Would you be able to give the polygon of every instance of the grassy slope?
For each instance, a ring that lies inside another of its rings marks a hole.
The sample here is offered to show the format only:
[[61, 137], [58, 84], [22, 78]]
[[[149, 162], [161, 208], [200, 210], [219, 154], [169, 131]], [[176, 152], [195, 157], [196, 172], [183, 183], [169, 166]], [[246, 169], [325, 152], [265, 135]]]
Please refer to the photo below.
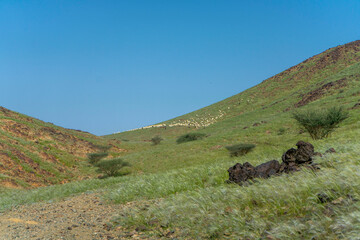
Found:
[[2, 108], [0, 110], [0, 181], [2, 185], [10, 187], [35, 187], [52, 184], [61, 183], [80, 178], [90, 174], [92, 170], [87, 168], [83, 163], [87, 153], [98, 151], [98, 145], [108, 145], [110, 142], [89, 133], [74, 130], [66, 129]]
[[[115, 222], [129, 229], [141, 226], [151, 238], [162, 237], [171, 230], [176, 231], [170, 236], [176, 236], [180, 239], [212, 238], [231, 239], [312, 239], [356, 239], [360, 234], [359, 222], [360, 210], [360, 195], [359, 144], [357, 140], [359, 135], [360, 108], [351, 109], [355, 103], [360, 102], [360, 41], [346, 45], [331, 49], [265, 81], [257, 86], [216, 104], [165, 123], [170, 123], [185, 119], [192, 122], [206, 121], [207, 117], [215, 118], [220, 109], [225, 115], [208, 126], [199, 128], [195, 130], [193, 126], [187, 127], [154, 128], [122, 133], [106, 137], [128, 141], [122, 143], [123, 148], [130, 149], [124, 158], [133, 164], [133, 169], [137, 174], [120, 178], [96, 179], [37, 189], [25, 192], [21, 190], [4, 191], [0, 200], [0, 209], [6, 209], [14, 205], [59, 198], [86, 191], [102, 190], [105, 198], [118, 203], [133, 202]], [[255, 165], [271, 159], [280, 159], [282, 153], [300, 140], [309, 141], [314, 144], [316, 151], [322, 152], [333, 146], [339, 153], [316, 159], [322, 170], [316, 173], [305, 171], [264, 180], [259, 180], [247, 188], [225, 183], [228, 168], [237, 162], [249, 162]], [[300, 134], [298, 126], [291, 117], [297, 103], [310, 92], [329, 82], [334, 82], [346, 78], [346, 85], [335, 85], [322, 93], [320, 98], [300, 108], [303, 109], [339, 105], [349, 110], [350, 116], [330, 138], [316, 141], [311, 140], [306, 133]], [[223, 146], [239, 142], [254, 143], [258, 146], [248, 155], [238, 158], [230, 158]], [[181, 144], [175, 144], [176, 137], [188, 131], [199, 131], [209, 135], [207, 139]], [[155, 135], [160, 135], [165, 139], [160, 145], [154, 146], [146, 141]], [[320, 203], [317, 197], [317, 193], [326, 193], [331, 200], [327, 203]], [[286, 128], [284, 134], [278, 135], [279, 128]], [[260, 126], [253, 126], [257, 121]]]

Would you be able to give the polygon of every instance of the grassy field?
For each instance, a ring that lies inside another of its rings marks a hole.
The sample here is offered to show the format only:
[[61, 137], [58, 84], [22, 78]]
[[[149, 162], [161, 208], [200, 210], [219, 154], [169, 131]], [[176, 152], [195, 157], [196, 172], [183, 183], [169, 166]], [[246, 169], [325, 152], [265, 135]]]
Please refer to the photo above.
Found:
[[[42, 201], [53, 201], [76, 194], [89, 191], [101, 192], [104, 199], [119, 204], [131, 203], [112, 223], [133, 230], [139, 226], [150, 238], [175, 237], [179, 239], [360, 239], [360, 145], [358, 138], [360, 131], [360, 107], [354, 108], [355, 103], [360, 103], [360, 46], [356, 45], [341, 46], [322, 53], [244, 92], [203, 109], [165, 122], [167, 127], [154, 127], [105, 136], [103, 140], [121, 141], [120, 147], [129, 151], [116, 154], [132, 164], [130, 175], [115, 178], [91, 179], [29, 190], [3, 189], [0, 196], [0, 212], [20, 204], [26, 204]], [[237, 163], [249, 162], [255, 165], [274, 159], [281, 160], [281, 155], [288, 149], [294, 146], [300, 139], [314, 144], [315, 151], [323, 153], [332, 146], [338, 153], [317, 157], [315, 162], [319, 163], [321, 170], [315, 172], [305, 169], [296, 173], [257, 180], [245, 186], [225, 183], [228, 178], [227, 169]], [[329, 138], [313, 141], [308, 134], [303, 132], [292, 117], [293, 112], [311, 109], [320, 109], [334, 106], [342, 106], [350, 115]], [[230, 157], [225, 147], [237, 143], [249, 143], [257, 145], [252, 151], [243, 157]], [[201, 140], [177, 144], [176, 140], [179, 136], [189, 132], [205, 133], [207, 137]], [[159, 145], [152, 145], [150, 139], [158, 134], [164, 139]], [[318, 195], [327, 197], [327, 202], [321, 202]], [[187, 124], [183, 126], [169, 126], [181, 122]], [[302, 106], [298, 106], [298, 102], [307, 102]]]

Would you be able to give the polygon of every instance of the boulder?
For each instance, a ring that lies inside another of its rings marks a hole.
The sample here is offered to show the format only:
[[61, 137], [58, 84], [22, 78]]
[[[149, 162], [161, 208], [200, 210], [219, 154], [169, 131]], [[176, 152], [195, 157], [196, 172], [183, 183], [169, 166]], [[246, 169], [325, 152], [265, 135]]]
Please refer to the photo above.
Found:
[[334, 148], [330, 148], [324, 152], [326, 153], [324, 154], [332, 153], [336, 153], [336, 150]]
[[239, 183], [247, 181], [254, 178], [255, 176], [255, 167], [253, 167], [250, 163], [246, 162], [243, 165], [239, 163], [236, 164], [232, 167], [228, 169], [229, 175], [229, 181], [232, 182]]
[[282, 156], [282, 161], [281, 165], [277, 160], [272, 160], [259, 165], [255, 167], [250, 164], [251, 163], [246, 162], [243, 164], [237, 163], [232, 167], [228, 169], [229, 175], [229, 182], [241, 183], [250, 180], [254, 178], [268, 178], [273, 175], [284, 173], [288, 173], [300, 170], [301, 166], [305, 166], [309, 168], [315, 170], [320, 168], [317, 165], [312, 163], [315, 154], [313, 145], [307, 142], [299, 141], [296, 145], [298, 149], [292, 148], [286, 151]]
[[278, 173], [281, 167], [280, 163], [276, 160], [273, 160], [259, 165], [255, 167], [255, 177], [263, 178], [267, 178], [273, 175]]

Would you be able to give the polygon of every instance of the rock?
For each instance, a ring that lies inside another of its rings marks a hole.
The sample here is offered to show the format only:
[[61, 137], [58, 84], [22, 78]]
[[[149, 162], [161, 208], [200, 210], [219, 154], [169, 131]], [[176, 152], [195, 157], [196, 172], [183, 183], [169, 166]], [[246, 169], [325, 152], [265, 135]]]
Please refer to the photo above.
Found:
[[137, 232], [146, 231], [147, 230], [146, 226], [142, 225], [137, 227], [136, 227], [135, 231]]
[[314, 152], [314, 156], [322, 157], [322, 154], [319, 152]]
[[241, 183], [250, 180], [254, 178], [268, 178], [273, 175], [284, 173], [288, 173], [300, 170], [301, 166], [305, 166], [313, 170], [320, 169], [317, 165], [312, 162], [315, 155], [314, 148], [312, 144], [303, 141], [299, 141], [296, 145], [297, 149], [292, 148], [286, 151], [282, 156], [282, 161], [281, 165], [278, 161], [274, 160], [261, 164], [255, 167], [250, 164], [251, 163], [246, 162], [243, 164], [238, 163], [232, 167], [228, 169], [229, 175], [229, 182]]
[[239, 183], [247, 181], [254, 178], [255, 174], [255, 167], [253, 167], [250, 163], [246, 162], [243, 165], [239, 163], [236, 164], [232, 167], [228, 169], [229, 175], [229, 181], [232, 182]]
[[334, 148], [330, 148], [324, 152], [326, 153], [324, 154], [332, 153], [336, 153], [336, 150]]
[[300, 141], [295, 145], [299, 148], [297, 149], [292, 148], [285, 152], [282, 157], [282, 161], [287, 164], [294, 162], [298, 164], [302, 164], [308, 162], [308, 163], [312, 162], [312, 158], [315, 154], [313, 145], [312, 144], [301, 141]]
[[311, 162], [314, 155], [314, 148], [312, 144], [304, 142], [305, 141], [300, 141], [295, 145], [298, 147], [296, 157], [296, 162], [300, 164], [303, 163], [307, 162]]
[[281, 166], [279, 162], [275, 160], [273, 160], [259, 165], [256, 167], [255, 168], [255, 177], [263, 178], [267, 178], [279, 172]]
[[297, 161], [296, 160], [296, 149], [292, 148], [288, 150], [282, 155], [282, 159], [283, 163], [289, 164], [289, 163]]
[[322, 203], [326, 203], [331, 201], [331, 199], [327, 194], [323, 193], [318, 193], [317, 196], [320, 202]]
[[260, 123], [257, 122], [252, 125], [252, 126], [257, 127], [255, 126], [260, 126]]
[[356, 103], [351, 109], [355, 109], [360, 107], [360, 103]]

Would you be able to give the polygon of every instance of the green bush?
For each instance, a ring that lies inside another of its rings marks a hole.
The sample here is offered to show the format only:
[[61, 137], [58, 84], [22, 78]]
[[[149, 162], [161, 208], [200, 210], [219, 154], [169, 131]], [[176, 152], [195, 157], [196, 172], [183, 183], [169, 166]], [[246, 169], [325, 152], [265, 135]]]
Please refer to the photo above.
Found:
[[160, 142], [164, 139], [159, 136], [156, 136], [151, 139], [151, 140], [153, 144], [153, 145], [157, 145], [161, 143]]
[[110, 150], [112, 146], [110, 145], [101, 145], [95, 144], [95, 147], [98, 148], [99, 152], [106, 152]]
[[205, 135], [207, 134], [201, 133], [190, 133], [183, 135], [178, 138], [176, 142], [178, 143], [178, 144], [197, 140], [202, 139], [207, 136]]
[[108, 153], [104, 152], [100, 152], [102, 153], [91, 153], [87, 155], [90, 163], [92, 164], [96, 164], [97, 163], [102, 159], [108, 156]]
[[113, 158], [115, 159], [105, 160], [100, 161], [94, 166], [98, 167], [98, 172], [105, 174], [105, 176], [118, 176], [120, 175], [119, 172], [123, 167], [129, 166], [131, 165], [127, 162], [123, 161], [123, 159], [119, 158]]
[[256, 146], [253, 144], [244, 144], [240, 143], [242, 144], [237, 144], [225, 147], [229, 152], [231, 157], [235, 156], [235, 157], [244, 155], [251, 151]]
[[277, 133], [278, 135], [282, 135], [285, 134], [286, 130], [286, 129], [282, 127], [280, 128], [279, 128]]
[[299, 125], [303, 127], [310, 135], [314, 139], [320, 139], [328, 137], [330, 133], [332, 133], [338, 126], [341, 122], [348, 118], [348, 112], [346, 112], [340, 107], [334, 107], [324, 110], [311, 110], [300, 112], [295, 112], [292, 117], [297, 121]]

